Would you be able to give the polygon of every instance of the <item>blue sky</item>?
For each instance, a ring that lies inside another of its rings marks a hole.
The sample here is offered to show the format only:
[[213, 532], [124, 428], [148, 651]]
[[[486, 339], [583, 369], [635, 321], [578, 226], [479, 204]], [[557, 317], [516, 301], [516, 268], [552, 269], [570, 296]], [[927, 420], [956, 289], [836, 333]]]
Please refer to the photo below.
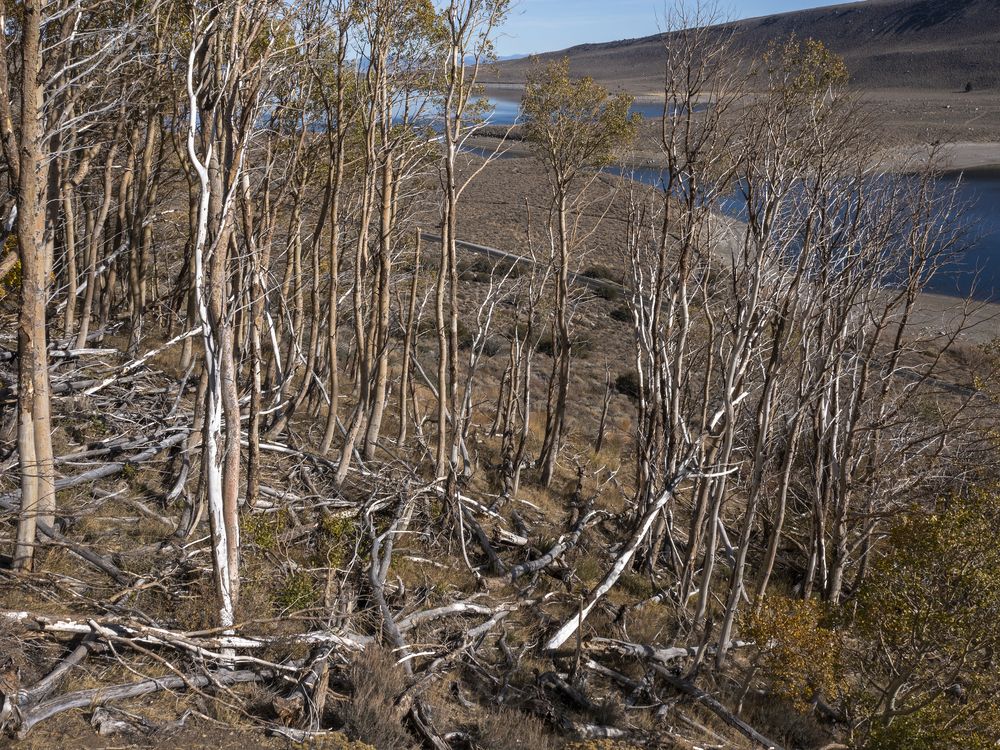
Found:
[[[660, 28], [664, 7], [674, 5], [672, 0], [568, 0], [514, 0], [514, 5], [497, 41], [497, 50], [500, 55], [524, 54], [557, 50], [585, 42], [598, 42], [645, 36], [657, 33]], [[836, 0], [819, 1], [813, 0], [720, 0], [720, 5], [727, 18], [744, 18], [833, 4]]]

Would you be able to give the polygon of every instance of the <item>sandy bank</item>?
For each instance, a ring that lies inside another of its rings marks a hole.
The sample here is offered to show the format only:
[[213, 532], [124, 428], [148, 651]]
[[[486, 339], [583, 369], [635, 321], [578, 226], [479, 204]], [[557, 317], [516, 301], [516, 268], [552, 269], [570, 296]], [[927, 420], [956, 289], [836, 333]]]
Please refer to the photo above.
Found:
[[[978, 168], [1000, 166], [1000, 142], [957, 142], [942, 144], [937, 157], [939, 168], [957, 171]], [[928, 145], [909, 145], [894, 149], [888, 153], [889, 162], [902, 168], [914, 168], [922, 166], [928, 162], [932, 148]]]

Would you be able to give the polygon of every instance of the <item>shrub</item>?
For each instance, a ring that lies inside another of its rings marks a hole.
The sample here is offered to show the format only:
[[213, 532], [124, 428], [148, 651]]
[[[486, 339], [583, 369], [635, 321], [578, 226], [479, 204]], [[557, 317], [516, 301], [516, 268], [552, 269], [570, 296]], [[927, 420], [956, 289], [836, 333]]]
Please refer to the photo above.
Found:
[[504, 343], [499, 339], [495, 337], [489, 337], [482, 343], [482, 355], [489, 358], [497, 355], [505, 349]]
[[551, 333], [547, 333], [540, 337], [537, 347], [538, 353], [548, 356], [554, 356], [554, 341]]
[[875, 563], [857, 598], [855, 668], [862, 686], [856, 699], [856, 722], [869, 733], [865, 747], [875, 750], [994, 747], [1000, 732], [1000, 679], [995, 666], [1000, 647], [1000, 552], [994, 539], [1000, 522], [1000, 490], [993, 488], [943, 500], [932, 513], [917, 509], [903, 516], [891, 530], [885, 552]]
[[458, 322], [458, 342], [460, 350], [466, 350], [472, 347], [475, 340], [476, 332], [472, 330], [460, 319]]
[[494, 750], [547, 750], [553, 746], [544, 723], [536, 717], [511, 708], [503, 708], [497, 711], [491, 712], [478, 719], [477, 736], [482, 746]]
[[357, 656], [351, 664], [349, 678], [353, 688], [352, 699], [340, 710], [344, 733], [353, 738], [373, 746], [378, 750], [397, 750], [413, 746], [413, 739], [396, 717], [395, 702], [406, 686], [405, 677], [391, 655], [383, 649], [372, 646]]
[[253, 513], [247, 512], [240, 515], [240, 522], [241, 536], [257, 547], [267, 550], [274, 550], [277, 545], [280, 528], [284, 521], [284, 513], [273, 514]]
[[616, 391], [633, 399], [638, 399], [640, 392], [640, 383], [637, 371], [629, 371], [618, 376], [615, 381], [614, 385]]
[[[949, 734], [945, 729], [950, 712], [948, 706], [932, 705], [907, 716], [903, 716], [890, 723], [876, 725], [869, 735], [865, 747], [871, 750], [935, 750], [942, 748], [959, 746], [949, 742]], [[977, 747], [977, 745], [961, 746], [962, 747]]]
[[[473, 330], [460, 320], [458, 324], [458, 336], [459, 348], [462, 350], [470, 350], [476, 343], [477, 331]], [[498, 354], [505, 348], [503, 342], [499, 339], [488, 335], [481, 343], [481, 350], [484, 357], [492, 357]]]
[[333, 567], [340, 567], [352, 548], [357, 531], [355, 519], [349, 516], [339, 515], [331, 513], [324, 516], [320, 523], [319, 547], [322, 562]]
[[[576, 359], [584, 359], [592, 353], [593, 347], [592, 342], [586, 338], [578, 338], [576, 339], [571, 339], [571, 356]], [[538, 342], [537, 349], [538, 353], [550, 356], [554, 356], [554, 343], [551, 331], [541, 336]]]
[[609, 314], [612, 319], [619, 322], [631, 323], [633, 320], [631, 309], [626, 305], [621, 305], [614, 308]]
[[482, 256], [477, 257], [459, 266], [459, 279], [467, 281], [472, 281], [478, 283], [487, 283], [492, 279], [497, 283], [506, 276], [513, 278], [518, 277], [522, 271], [521, 264], [512, 264], [505, 260]]
[[790, 702], [799, 710], [805, 711], [816, 694], [834, 696], [839, 688], [840, 657], [840, 636], [825, 624], [824, 611], [818, 601], [793, 599], [780, 596], [768, 596], [760, 607], [744, 616], [740, 630], [741, 636], [754, 643], [747, 683], [747, 688], [756, 674], [763, 674], [770, 690], [776, 695]]
[[618, 301], [622, 299], [623, 295], [622, 291], [619, 287], [608, 284], [601, 284], [593, 287], [593, 293], [597, 298], [609, 301]]
[[602, 266], [592, 266], [583, 271], [581, 275], [587, 278], [598, 280], [617, 282], [620, 280], [620, 274], [613, 270]]
[[303, 610], [312, 606], [318, 598], [312, 577], [304, 571], [298, 571], [287, 577], [283, 585], [276, 594], [276, 603], [285, 609], [291, 611]]
[[366, 743], [350, 741], [342, 732], [334, 732], [336, 733], [319, 734], [306, 740], [305, 742], [293, 746], [303, 750], [376, 750], [372, 746]]

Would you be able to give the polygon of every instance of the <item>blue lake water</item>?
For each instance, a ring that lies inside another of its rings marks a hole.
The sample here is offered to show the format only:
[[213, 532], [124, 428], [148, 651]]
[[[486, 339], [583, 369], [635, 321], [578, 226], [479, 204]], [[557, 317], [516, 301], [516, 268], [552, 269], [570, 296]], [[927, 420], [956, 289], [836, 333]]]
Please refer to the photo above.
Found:
[[[981, 300], [1000, 301], [1000, 167], [993, 167], [946, 173], [939, 180], [942, 192], [958, 186], [957, 197], [962, 209], [962, 252], [950, 267], [937, 273], [930, 281], [927, 291], [964, 297], [971, 296]], [[662, 178], [662, 171], [655, 168], [625, 170], [624, 175], [649, 185], [658, 186]], [[743, 218], [739, 201], [723, 199], [719, 202], [723, 213], [733, 218]], [[614, 174], [622, 174], [621, 170], [614, 168], [607, 170]]]
[[[939, 180], [943, 191], [958, 185], [957, 197], [963, 208], [962, 224], [965, 228], [962, 254], [950, 268], [935, 275], [928, 286], [929, 291], [963, 297], [972, 296], [981, 300], [1000, 301], [1000, 167], [990, 167], [943, 174]], [[492, 111], [488, 118], [490, 124], [511, 125], [516, 123], [520, 114], [520, 95], [514, 93], [491, 91], [489, 98]], [[652, 168], [640, 168], [626, 172], [626, 176], [654, 186], [658, 185], [661, 179], [661, 170]], [[659, 119], [663, 114], [663, 103], [637, 102], [630, 110], [649, 119]], [[739, 202], [722, 200], [723, 212], [735, 218], [740, 218]], [[471, 148], [482, 156], [489, 156], [492, 151]], [[613, 168], [606, 171], [616, 174], [622, 173]]]
[[[492, 111], [488, 117], [489, 123], [497, 125], [510, 125], [516, 123], [520, 114], [520, 96], [512, 93], [501, 93], [493, 92], [488, 97]], [[643, 118], [658, 119], [663, 116], [663, 104], [654, 102], [635, 102], [630, 109], [630, 112], [640, 114]]]
[[967, 228], [967, 238], [968, 246], [962, 257], [960, 267], [952, 273], [953, 279], [944, 278], [935, 291], [953, 294], [967, 294], [971, 290], [977, 299], [1000, 300], [1000, 168], [983, 168], [945, 175], [942, 180], [952, 185], [960, 179], [959, 196], [964, 205], [964, 223]]

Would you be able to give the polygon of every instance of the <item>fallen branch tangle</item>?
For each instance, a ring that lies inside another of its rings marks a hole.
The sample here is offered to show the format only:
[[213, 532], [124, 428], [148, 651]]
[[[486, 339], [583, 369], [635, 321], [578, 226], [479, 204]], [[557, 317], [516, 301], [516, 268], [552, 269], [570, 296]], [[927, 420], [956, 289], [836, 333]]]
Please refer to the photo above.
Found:
[[[253, 682], [300, 685], [290, 695], [307, 688], [315, 693], [318, 678], [329, 668], [316, 666], [331, 660], [341, 661], [375, 643], [375, 638], [348, 632], [311, 631], [290, 636], [214, 635], [183, 633], [119, 618], [85, 619], [60, 618], [23, 611], [4, 611], [0, 618], [6, 625], [65, 638], [84, 637], [46, 676], [31, 686], [20, 686], [4, 697], [2, 729], [23, 737], [39, 723], [71, 709], [97, 707], [161, 691], [212, 689]], [[399, 712], [424, 711], [418, 697], [432, 681], [439, 679], [461, 659], [467, 648], [477, 649], [483, 638], [509, 615], [538, 602], [528, 601], [492, 607], [466, 600], [408, 615], [393, 622], [398, 634], [454, 616], [489, 615], [486, 620], [464, 632], [458, 646], [431, 660], [423, 671], [415, 672], [411, 687], [400, 697]], [[197, 672], [176, 666], [176, 674], [112, 686], [77, 691], [49, 698], [69, 673], [91, 655], [126, 646], [143, 652], [148, 648], [164, 649], [195, 660]], [[697, 647], [656, 648], [644, 645], [596, 638], [583, 643], [590, 656], [617, 655], [647, 661], [666, 684], [709, 708], [726, 722], [763, 746], [780, 750], [779, 746], [727, 711], [716, 699], [661, 666], [696, 656]], [[303, 661], [273, 662], [237, 652], [270, 649], [294, 644], [312, 645], [320, 656]], [[582, 708], [594, 708], [589, 699], [552, 672], [541, 676]], [[611, 728], [587, 728], [568, 722], [580, 736], [629, 736], [627, 731]], [[639, 684], [588, 659], [589, 666], [633, 691]], [[292, 702], [301, 713], [306, 703], [300, 697]], [[312, 731], [319, 731], [315, 713], [309, 721]]]
[[[298, 544], [313, 542], [323, 527], [324, 519], [336, 516], [370, 532], [373, 547], [362, 578], [371, 594], [380, 625], [371, 629], [370, 618], [344, 617], [337, 627], [317, 627], [316, 620], [296, 631], [270, 635], [265, 624], [248, 623], [213, 632], [186, 632], [143, 618], [94, 612], [56, 616], [21, 610], [0, 611], [0, 623], [66, 644], [67, 650], [40, 680], [3, 695], [2, 730], [23, 737], [40, 723], [70, 710], [107, 705], [162, 691], [218, 693], [238, 684], [258, 683], [274, 693], [275, 712], [288, 724], [279, 731], [292, 738], [323, 734], [326, 685], [334, 674], [368, 648], [386, 642], [409, 676], [394, 709], [429, 745], [442, 748], [453, 746], [433, 727], [433, 712], [423, 697], [434, 683], [465, 668], [483, 670], [498, 649], [507, 654], [499, 663], [517, 663], [504, 641], [505, 624], [515, 619], [536, 632], [543, 626], [536, 617], [559, 601], [555, 592], [534, 597], [539, 572], [566, 565], [600, 521], [621, 522], [606, 511], [579, 504], [583, 473], [574, 492], [572, 524], [546, 548], [525, 559], [525, 550], [534, 550], [530, 529], [518, 511], [512, 511], [514, 533], [505, 517], [469, 491], [456, 496], [470, 552], [477, 550], [485, 564], [476, 570], [477, 581], [500, 580], [525, 587], [519, 593], [511, 586], [507, 596], [483, 593], [414, 609], [391, 576], [394, 549], [410, 534], [416, 517], [426, 529], [421, 503], [431, 498], [448, 499], [439, 482], [426, 482], [411, 474], [357, 464], [351, 472], [358, 486], [349, 491], [329, 492], [325, 484], [340, 466], [318, 454], [271, 441], [260, 446], [267, 453], [298, 464], [304, 486], [289, 481], [280, 489], [260, 488], [267, 501], [244, 513], [264, 518], [282, 507], [295, 517], [308, 513], [315, 521], [297, 520], [295, 529], [280, 536]], [[113, 479], [161, 457], [166, 464], [178, 449], [183, 458], [191, 430], [166, 427], [153, 433], [104, 439], [58, 458], [59, 467], [100, 460], [104, 463], [55, 480], [58, 488], [85, 487]], [[109, 556], [74, 541], [53, 527], [41, 522], [38, 530], [125, 589], [105, 597], [108, 602], [126, 601], [145, 586], [171, 584], [152, 575], [136, 576]], [[65, 677], [94, 658], [146, 664], [140, 673], [148, 674], [151, 666], [163, 676], [58, 695]], [[618, 579], [656, 514], [691, 471], [685, 466], [648, 512], [631, 523], [628, 543], [613, 557], [610, 570], [585, 607], [569, 620], [574, 630]], [[676, 664], [697, 654], [696, 647], [657, 648], [597, 638], [582, 640], [590, 659], [606, 655]], [[552, 671], [545, 673], [544, 683], [557, 701], [566, 699], [585, 713], [598, 705]], [[629, 730], [561, 717], [556, 726], [581, 738], [627, 737]], [[104, 396], [114, 398], [116, 389], [134, 386], [105, 376], [95, 382]], [[302, 647], [311, 649], [305, 662], [281, 655]], [[0, 508], [15, 509], [17, 492], [0, 496]], [[171, 524], [175, 522], [140, 502], [146, 513]], [[351, 499], [359, 488], [368, 496], [364, 503]], [[608, 669], [615, 687], [626, 678]], [[106, 718], [101, 726], [129, 726]], [[202, 540], [182, 556], [197, 555]], [[94, 488], [97, 497], [119, 494]], [[406, 556], [420, 564], [427, 557]], [[355, 601], [339, 601], [353, 609]]]
[[[452, 748], [462, 733], [441, 734], [436, 728], [428, 691], [438, 682], [471, 672], [505, 690], [520, 659], [505, 641], [510, 627], [544, 635], [556, 616], [565, 623], [539, 645], [543, 658], [562, 659], [560, 647], [576, 633], [587, 667], [604, 678], [611, 689], [633, 694], [641, 683], [596, 659], [615, 658], [675, 668], [698, 656], [698, 646], [650, 646], [595, 637], [584, 631], [587, 619], [630, 566], [657, 517], [685, 481], [717, 469], [696, 465], [697, 441], [671, 481], [637, 518], [593, 508], [594, 497], [581, 503], [584, 474], [581, 468], [565, 528], [543, 546], [531, 530], [546, 520], [537, 507], [508, 497], [509, 513], [498, 512], [492, 499], [464, 488], [452, 496], [442, 482], [424, 480], [404, 465], [355, 460], [346, 473], [351, 482], [335, 484], [342, 464], [291, 441], [265, 440], [257, 448], [285, 472], [260, 485], [258, 505], [240, 512], [249, 523], [266, 523], [278, 513], [288, 513], [293, 528], [276, 535], [277, 544], [317, 546], [329, 529], [347, 528], [361, 533], [341, 561], [326, 572], [328, 591], [324, 618], [306, 615], [300, 625], [274, 633], [267, 623], [246, 623], [215, 631], [187, 632], [145, 616], [130, 616], [128, 606], [149, 586], [180, 593], [175, 573], [208, 575], [206, 541], [190, 534], [198, 524], [199, 505], [187, 501], [188, 522], [174, 520], [170, 506], [131, 497], [128, 489], [105, 490], [101, 483], [119, 482], [156, 462], [172, 503], [192, 480], [190, 445], [201, 436], [176, 420], [186, 392], [187, 376], [178, 387], [147, 368], [155, 353], [192, 335], [190, 330], [107, 374], [73, 371], [68, 377], [82, 398], [114, 402], [135, 398], [148, 400], [150, 411], [125, 434], [90, 442], [54, 460], [64, 475], [54, 480], [57, 490], [89, 489], [98, 503], [114, 497], [175, 530], [173, 541], [154, 552], [166, 563], [157, 573], [130, 573], [130, 549], [114, 555], [100, 552], [101, 543], [85, 544], [41, 520], [38, 531], [123, 589], [100, 594], [116, 608], [52, 615], [22, 610], [0, 611], [4, 628], [29, 632], [65, 646], [65, 652], [40, 679], [4, 694], [0, 722], [3, 731], [23, 737], [37, 725], [72, 710], [93, 709], [164, 691], [186, 691], [229, 700], [231, 687], [255, 682], [271, 693], [274, 711], [285, 725], [274, 730], [291, 738], [319, 737], [328, 730], [327, 692], [332, 680], [369, 648], [388, 648], [407, 676], [402, 691], [394, 697], [394, 713], [431, 747]], [[592, 721], [600, 703], [557, 669], [542, 672], [537, 686], [547, 698], [530, 708], [559, 731], [582, 738], [628, 738], [632, 730]], [[397, 556], [439, 570], [471, 568], [480, 593], [416, 598], [393, 576], [395, 551], [413, 537], [432, 547]], [[585, 554], [592, 536], [605, 551], [609, 534], [626, 538], [625, 544], [600, 558], [608, 569], [580, 606], [566, 607], [559, 591], [545, 591], [548, 571], [556, 582], [573, 571], [575, 555]], [[67, 676], [92, 661], [121, 662], [144, 679], [58, 694]], [[462, 543], [443, 563], [430, 558], [449, 540], [436, 538], [428, 504], [432, 499], [459, 511], [449, 521]], [[671, 690], [694, 698], [741, 731], [744, 725], [691, 683], [673, 683], [663, 674], [656, 678]], [[0, 496], [0, 509], [15, 511], [20, 495], [16, 490]], [[129, 723], [102, 716], [100, 726], [125, 727]], [[517, 509], [537, 515], [528, 523]], [[564, 703], [581, 716], [565, 716]], [[155, 426], [164, 410], [170, 421]], [[308, 658], [290, 658], [307, 648]]]
[[262, 681], [273, 675], [265, 671], [240, 670], [212, 673], [201, 675], [159, 677], [128, 684], [76, 691], [32, 706], [17, 707], [18, 720], [7, 727], [23, 739], [34, 726], [63, 712], [78, 708], [91, 708], [163, 691], [208, 687], [218, 687]]
[[[236, 652], [302, 644], [322, 647], [329, 658], [362, 650], [376, 640], [372, 636], [326, 631], [312, 631], [294, 635], [268, 637], [237, 634], [206, 636], [175, 632], [162, 628], [123, 620], [58, 618], [21, 611], [0, 612], [0, 619], [9, 625], [18, 625], [26, 630], [66, 637], [84, 636], [83, 641], [44, 678], [34, 685], [3, 696], [7, 707], [2, 728], [23, 737], [37, 723], [69, 709], [101, 705], [158, 691], [273, 680], [280, 677], [300, 674], [303, 665], [294, 662], [276, 663]], [[217, 670], [201, 675], [182, 675], [152, 679], [132, 684], [76, 692], [50, 700], [45, 700], [69, 671], [93, 653], [108, 645], [163, 648], [195, 658], [198, 664], [214, 664]], [[495, 610], [466, 602], [451, 605], [410, 615], [393, 625], [401, 633], [454, 614], [490, 614], [488, 620], [465, 632], [464, 641], [472, 644], [518, 607], [513, 605]]]

